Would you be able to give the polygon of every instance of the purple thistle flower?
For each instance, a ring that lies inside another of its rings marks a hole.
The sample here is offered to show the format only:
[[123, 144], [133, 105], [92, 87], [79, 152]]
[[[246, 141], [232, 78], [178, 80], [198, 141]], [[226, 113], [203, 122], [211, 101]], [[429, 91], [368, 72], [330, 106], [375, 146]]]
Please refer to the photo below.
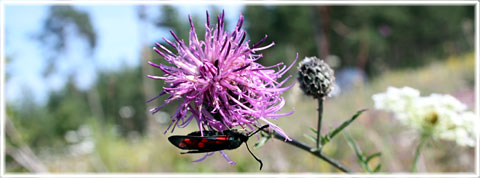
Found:
[[168, 84], [159, 95], [149, 100], [149, 102], [165, 94], [169, 95], [164, 104], [150, 110], [154, 114], [167, 104], [178, 99], [183, 99], [182, 103], [172, 117], [172, 121], [165, 133], [171, 128], [172, 133], [175, 127], [185, 127], [194, 119], [196, 120], [200, 131], [207, 130], [223, 131], [239, 126], [251, 132], [261, 125], [268, 124], [270, 128], [289, 139], [283, 130], [268, 120], [271, 119], [276, 120], [280, 117], [292, 114], [294, 111], [286, 113], [277, 113], [285, 104], [285, 99], [279, 95], [294, 86], [295, 83], [286, 87], [280, 88], [291, 76], [280, 82], [276, 81], [290, 69], [297, 59], [288, 67], [282, 63], [267, 67], [254, 62], [262, 57], [262, 54], [255, 53], [275, 45], [273, 42], [267, 46], [259, 47], [266, 39], [267, 35], [253, 46], [249, 46], [249, 40], [245, 41], [246, 32], [241, 28], [245, 18], [241, 15], [233, 32], [229, 33], [224, 30], [224, 11], [217, 19], [218, 21], [214, 28], [210, 27], [209, 15], [207, 10], [207, 21], [205, 25], [206, 30], [204, 41], [198, 39], [191, 17], [189, 17], [191, 28], [189, 35], [189, 45], [179, 39], [171, 29], [170, 33], [176, 41], [170, 41], [164, 37], [165, 42], [177, 50], [176, 55], [158, 42], [153, 49], [167, 61], [174, 66], [170, 66], [148, 62], [153, 66], [162, 70], [165, 74], [161, 76], [148, 75], [149, 78], [162, 80]]

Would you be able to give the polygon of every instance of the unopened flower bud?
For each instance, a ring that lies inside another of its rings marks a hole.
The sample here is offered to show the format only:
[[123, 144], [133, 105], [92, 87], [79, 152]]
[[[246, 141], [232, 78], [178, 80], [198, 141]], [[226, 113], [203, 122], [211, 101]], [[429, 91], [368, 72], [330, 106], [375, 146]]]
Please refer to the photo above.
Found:
[[299, 63], [298, 71], [299, 70], [298, 80], [300, 84], [300, 88], [303, 90], [306, 95], [312, 96], [315, 98], [323, 98], [329, 94], [333, 89], [333, 84], [335, 80], [334, 73], [328, 64], [321, 60], [316, 57], [307, 57]]

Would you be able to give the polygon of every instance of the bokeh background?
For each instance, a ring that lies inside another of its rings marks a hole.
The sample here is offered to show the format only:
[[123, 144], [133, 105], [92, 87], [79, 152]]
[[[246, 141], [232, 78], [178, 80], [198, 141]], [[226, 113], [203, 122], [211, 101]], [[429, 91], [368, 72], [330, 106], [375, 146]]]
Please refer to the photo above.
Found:
[[[247, 37], [252, 45], [268, 33], [267, 44], [275, 40], [276, 46], [262, 52], [264, 56], [260, 63], [269, 65], [281, 62], [290, 64], [298, 52], [300, 60], [307, 56], [317, 56], [327, 61], [335, 70], [337, 85], [333, 95], [325, 101], [323, 131], [332, 129], [361, 109], [370, 109], [346, 129], [367, 154], [382, 152], [382, 156], [372, 162], [382, 164], [382, 172], [409, 172], [418, 138], [416, 131], [401, 125], [391, 114], [373, 109], [372, 94], [384, 92], [388, 86], [400, 87], [409, 86], [420, 90], [423, 96], [433, 93], [451, 94], [474, 110], [475, 99], [474, 6], [293, 6], [209, 5], [18, 5], [6, 4], [5, 9], [5, 27], [6, 81], [5, 86], [6, 106], [6, 171], [10, 173], [27, 172], [76, 173], [105, 172], [135, 173], [144, 172], [156, 173], [171, 172], [193, 173], [198, 172], [258, 172], [258, 165], [244, 147], [226, 152], [238, 165], [230, 166], [218, 152], [200, 163], [190, 162], [204, 156], [200, 154], [180, 155], [180, 151], [166, 140], [171, 133], [163, 134], [177, 105], [173, 103], [157, 114], [151, 115], [147, 109], [162, 103], [160, 99], [148, 104], [144, 102], [159, 93], [164, 83], [146, 78], [147, 74], [163, 74], [145, 63], [149, 60], [166, 63], [159, 55], [153, 53], [154, 42], [162, 42], [161, 37], [172, 39], [167, 30], [173, 29], [181, 39], [188, 39], [189, 25], [187, 15], [191, 14], [200, 38], [204, 32], [205, 10], [209, 10], [212, 23], [221, 10], [225, 10], [228, 31], [232, 30], [240, 14], [244, 14]], [[307, 153], [276, 140], [269, 140], [263, 147], [253, 152], [264, 161], [264, 172], [292, 173], [297, 172], [338, 172], [335, 168]], [[428, 145], [420, 157], [419, 172], [474, 172], [474, 148], [461, 147], [451, 142], [438, 140]], [[293, 115], [279, 119], [276, 123], [292, 137], [309, 144], [315, 144], [304, 136], [309, 134], [309, 127], [316, 124], [316, 101], [303, 95], [296, 85], [284, 95], [288, 101], [284, 111], [297, 110]], [[337, 136], [323, 149], [326, 153], [355, 171], [362, 172], [355, 155], [343, 136]], [[197, 129], [194, 123], [184, 129], [176, 129], [174, 134], [186, 134]], [[252, 146], [258, 139], [253, 137], [249, 142]], [[289, 71], [296, 78], [296, 67]]]

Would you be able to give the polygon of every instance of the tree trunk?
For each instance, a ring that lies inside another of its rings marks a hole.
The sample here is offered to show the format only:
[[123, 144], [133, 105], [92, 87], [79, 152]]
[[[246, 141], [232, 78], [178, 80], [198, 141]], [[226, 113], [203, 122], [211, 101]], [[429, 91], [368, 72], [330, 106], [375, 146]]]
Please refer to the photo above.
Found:
[[[314, 35], [318, 53], [318, 55], [321, 59], [325, 59], [328, 57], [329, 53], [328, 28], [329, 30], [330, 20], [328, 12], [329, 7], [327, 6], [319, 6], [313, 8], [312, 19], [320, 19], [319, 23], [318, 20], [314, 20], [314, 25], [313, 23], [314, 31]], [[317, 17], [319, 16], [320, 18]]]
[[[158, 93], [155, 88], [154, 81], [145, 76], [153, 74], [152, 66], [149, 66], [147, 62], [152, 58], [151, 52], [151, 48], [148, 43], [148, 22], [146, 14], [146, 6], [139, 6], [137, 9], [138, 17], [140, 21], [141, 25], [140, 26], [139, 33], [141, 41], [142, 48], [141, 49], [141, 58], [143, 89], [145, 98], [145, 102], [146, 101], [153, 97], [157, 95]], [[145, 113], [147, 117], [147, 126], [146, 124], [147, 133], [157, 133], [158, 128], [158, 122], [156, 122], [154, 116], [150, 113], [149, 108], [157, 107], [158, 103], [155, 99], [149, 103], [146, 104]]]

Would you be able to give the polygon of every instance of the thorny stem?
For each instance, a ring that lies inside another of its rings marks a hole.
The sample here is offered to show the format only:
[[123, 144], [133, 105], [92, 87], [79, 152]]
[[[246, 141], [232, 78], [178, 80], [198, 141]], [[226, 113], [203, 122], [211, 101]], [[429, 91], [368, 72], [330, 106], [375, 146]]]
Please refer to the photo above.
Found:
[[346, 173], [350, 173], [351, 171], [343, 165], [336, 160], [326, 155], [322, 152], [319, 150], [312, 149], [312, 148], [301, 142], [294, 139], [288, 140], [283, 136], [275, 132], [274, 133], [274, 138], [278, 139], [279, 140], [284, 141], [289, 144], [293, 146], [297, 147], [312, 154], [317, 157], [327, 162], [331, 165], [342, 171]]
[[410, 171], [415, 172], [417, 171], [417, 164], [418, 160], [421, 150], [422, 149], [424, 144], [425, 144], [426, 138], [427, 136], [426, 135], [422, 135], [420, 139], [419, 145], [418, 145], [416, 149], [414, 158], [412, 166], [412, 170]]
[[321, 129], [322, 121], [323, 105], [323, 97], [321, 97], [317, 99], [318, 101], [318, 119], [317, 128], [316, 147], [319, 152], [321, 149]]

